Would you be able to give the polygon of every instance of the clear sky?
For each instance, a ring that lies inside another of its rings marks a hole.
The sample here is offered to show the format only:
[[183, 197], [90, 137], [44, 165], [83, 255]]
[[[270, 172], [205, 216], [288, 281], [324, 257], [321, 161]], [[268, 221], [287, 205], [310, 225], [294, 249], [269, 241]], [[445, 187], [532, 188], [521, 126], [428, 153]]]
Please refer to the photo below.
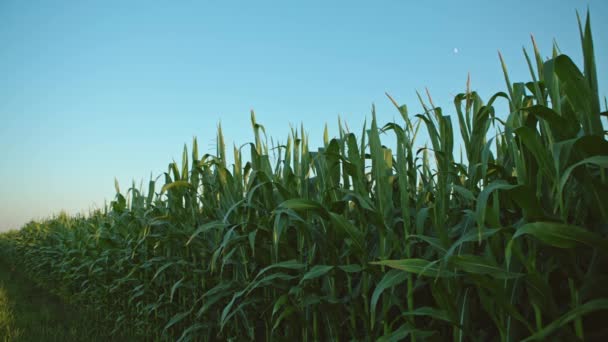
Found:
[[544, 56], [550, 56], [552, 39], [580, 65], [581, 56], [575, 9], [583, 14], [590, 6], [601, 94], [606, 96], [608, 39], [608, 0], [466, 1], [134, 1], [0, 1], [0, 229], [17, 228], [30, 219], [46, 217], [63, 209], [73, 213], [96, 207], [113, 198], [115, 176], [125, 190], [133, 179], [138, 182], [163, 173], [172, 158], [179, 162], [183, 145], [197, 135], [202, 152], [214, 152], [213, 143], [217, 123], [221, 121], [228, 142], [245, 143], [252, 140], [249, 112], [252, 108], [270, 136], [285, 141], [290, 126], [303, 122], [310, 135], [312, 148], [321, 143], [323, 125], [327, 122], [334, 136], [338, 114], [358, 133], [374, 102], [381, 125], [400, 116], [383, 94], [387, 91], [414, 114], [421, 112], [414, 92], [428, 87], [436, 104], [443, 107], [445, 114], [454, 114], [452, 96], [464, 91], [467, 73], [471, 72], [472, 88], [485, 97], [505, 88], [497, 52], [499, 48], [506, 60], [512, 81], [530, 81], [521, 46], [531, 49], [530, 34], [534, 34]]

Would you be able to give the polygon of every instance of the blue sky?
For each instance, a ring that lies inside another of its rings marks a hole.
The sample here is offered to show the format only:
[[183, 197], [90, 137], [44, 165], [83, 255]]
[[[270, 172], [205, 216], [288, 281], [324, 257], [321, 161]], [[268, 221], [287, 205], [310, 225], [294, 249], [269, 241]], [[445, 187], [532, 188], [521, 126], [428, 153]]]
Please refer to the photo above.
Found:
[[327, 122], [334, 136], [338, 114], [358, 133], [374, 102], [380, 124], [400, 117], [384, 95], [385, 90], [410, 108], [412, 115], [421, 111], [414, 92], [428, 87], [436, 104], [443, 107], [446, 114], [453, 114], [452, 97], [463, 90], [470, 71], [473, 89], [486, 97], [505, 88], [497, 53], [499, 48], [507, 62], [512, 82], [530, 80], [521, 47], [531, 49], [530, 34], [534, 34], [543, 54], [549, 56], [553, 39], [578, 63], [582, 60], [575, 11], [591, 10], [601, 93], [606, 96], [606, 58], [608, 54], [608, 22], [600, 20], [608, 14], [608, 1], [301, 1], [297, 2], [225, 1], [31, 1], [3, 0], [0, 4], [0, 196], [0, 230], [16, 228], [32, 218], [44, 218], [63, 209], [73, 213], [100, 206], [114, 196], [113, 180], [116, 176], [124, 190], [134, 178], [137, 182], [161, 174], [172, 159], [179, 161], [183, 145], [197, 135], [202, 151], [212, 152], [217, 122], [221, 122], [228, 142], [244, 143], [252, 140], [249, 112], [252, 108], [270, 136], [285, 141], [290, 125], [304, 124], [310, 135], [312, 148], [321, 143], [323, 125]]

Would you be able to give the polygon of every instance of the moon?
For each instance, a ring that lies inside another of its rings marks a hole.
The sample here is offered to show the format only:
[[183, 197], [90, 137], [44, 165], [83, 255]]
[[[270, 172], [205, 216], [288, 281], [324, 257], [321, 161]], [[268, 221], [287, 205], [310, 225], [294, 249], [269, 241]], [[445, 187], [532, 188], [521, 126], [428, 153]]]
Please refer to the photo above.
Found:
[[459, 49], [458, 48], [454, 48], [453, 51], [454, 54], [458, 54], [459, 53]]

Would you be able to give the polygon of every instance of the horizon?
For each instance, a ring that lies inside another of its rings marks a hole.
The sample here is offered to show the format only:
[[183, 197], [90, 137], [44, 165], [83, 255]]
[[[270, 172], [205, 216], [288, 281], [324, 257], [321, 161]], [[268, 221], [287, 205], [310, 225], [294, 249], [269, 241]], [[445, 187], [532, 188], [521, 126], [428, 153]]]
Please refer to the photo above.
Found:
[[589, 0], [558, 3], [547, 1], [506, 5], [469, 0], [467, 6], [444, 2], [438, 5], [404, 3], [329, 5], [319, 2], [291, 6], [263, 4], [206, 5], [189, 3], [177, 6], [153, 5], [139, 1], [126, 4], [115, 1], [92, 4], [69, 1], [52, 4], [38, 4], [8, 1], [0, 5], [0, 38], [6, 43], [0, 58], [0, 116], [4, 123], [0, 129], [0, 152], [4, 155], [0, 169], [4, 190], [0, 199], [0, 231], [18, 228], [33, 219], [43, 219], [60, 213], [84, 213], [113, 199], [115, 177], [124, 193], [134, 179], [137, 183], [162, 174], [171, 160], [180, 161], [184, 144], [190, 147], [192, 136], [197, 136], [201, 153], [212, 152], [217, 124], [221, 122], [228, 149], [253, 140], [248, 110], [254, 109], [258, 121], [265, 126], [268, 137], [284, 142], [291, 125], [298, 128], [301, 122], [309, 134], [311, 150], [321, 145], [324, 124], [329, 126], [330, 136], [336, 136], [338, 115], [357, 135], [375, 103], [379, 124], [401, 119], [385, 92], [408, 107], [411, 116], [422, 111], [415, 94], [428, 88], [436, 105], [454, 120], [453, 96], [465, 91], [467, 75], [471, 74], [471, 90], [477, 91], [485, 101], [496, 92], [506, 89], [497, 50], [502, 51], [512, 83], [531, 80], [522, 50], [533, 51], [529, 34], [533, 34], [543, 56], [550, 56], [553, 40], [580, 68], [582, 57], [576, 14], [577, 9], [583, 20], [588, 7], [590, 11], [602, 107], [606, 94], [606, 57], [608, 53], [608, 24], [600, 20], [602, 13], [608, 13], [608, 2]]

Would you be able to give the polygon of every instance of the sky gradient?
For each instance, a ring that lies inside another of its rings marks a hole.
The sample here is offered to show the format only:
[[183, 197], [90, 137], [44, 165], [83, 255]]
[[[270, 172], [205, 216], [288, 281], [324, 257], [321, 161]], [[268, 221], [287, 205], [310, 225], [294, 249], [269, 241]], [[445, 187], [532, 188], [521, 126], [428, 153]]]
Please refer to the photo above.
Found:
[[3, 0], [0, 4], [0, 189], [0, 231], [19, 227], [31, 219], [45, 218], [63, 209], [71, 213], [85, 212], [113, 199], [115, 176], [125, 190], [133, 180], [139, 182], [162, 174], [171, 160], [180, 161], [183, 145], [197, 135], [201, 152], [214, 152], [215, 127], [221, 121], [227, 142], [240, 145], [253, 140], [248, 113], [252, 108], [269, 135], [284, 142], [291, 125], [303, 123], [310, 135], [311, 149], [322, 143], [322, 129], [326, 122], [334, 136], [338, 114], [358, 133], [374, 102], [381, 125], [400, 116], [383, 94], [387, 90], [398, 102], [407, 104], [412, 115], [421, 111], [414, 91], [429, 88], [436, 105], [443, 107], [444, 113], [453, 115], [453, 96], [465, 90], [467, 72], [471, 74], [471, 86], [485, 98], [506, 88], [496, 50], [504, 55], [513, 82], [530, 80], [521, 46], [531, 50], [530, 34], [534, 35], [544, 56], [550, 56], [553, 39], [580, 66], [581, 52], [575, 9], [583, 15], [590, 6], [601, 96], [607, 95], [608, 22], [600, 20], [608, 14], [608, 1], [368, 1], [244, 2], [162, 1], [29, 1]]

